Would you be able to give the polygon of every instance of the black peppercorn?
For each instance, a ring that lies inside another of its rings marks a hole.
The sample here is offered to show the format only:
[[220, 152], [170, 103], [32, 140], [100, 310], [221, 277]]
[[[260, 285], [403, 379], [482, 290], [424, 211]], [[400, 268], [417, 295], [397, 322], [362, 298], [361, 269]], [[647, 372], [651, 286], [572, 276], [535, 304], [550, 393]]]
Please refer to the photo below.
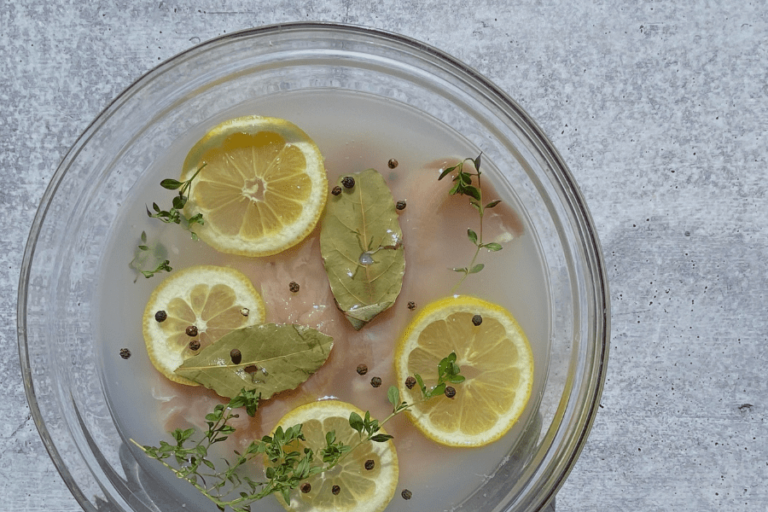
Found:
[[305, 493], [309, 493], [311, 490], [311, 484], [307, 482], [304, 482], [300, 487], [301, 492], [307, 494]]
[[361, 364], [359, 365], [358, 365], [356, 370], [359, 375], [365, 375], [368, 371], [368, 369], [366, 365], [365, 364]]
[[295, 282], [291, 282], [289, 285], [289, 289], [292, 293], [296, 293], [300, 290], [300, 286], [299, 284]]
[[240, 363], [242, 359], [242, 355], [239, 349], [232, 349], [230, 352], [230, 357], [232, 361], [232, 363], [236, 365]]
[[373, 377], [370, 382], [372, 386], [372, 387], [377, 388], [381, 386], [382, 382], [382, 381], [380, 377]]
[[162, 322], [166, 320], [167, 318], [167, 314], [164, 310], [160, 310], [155, 313], [155, 318], [157, 322]]
[[401, 494], [402, 498], [406, 500], [410, 500], [412, 497], [412, 493], [410, 490], [404, 489]]
[[369, 471], [374, 469], [375, 465], [375, 461], [371, 459], [369, 459], [365, 461], [365, 466], [364, 464], [365, 469]]
[[339, 485], [334, 485], [331, 490], [333, 495], [337, 495], [340, 493], [341, 489]]
[[477, 314], [472, 317], [472, 323], [476, 326], [482, 325], [481, 324], [483, 320], [481, 315]]
[[453, 398], [456, 394], [456, 389], [450, 386], [447, 386], [444, 391], [445, 396], [449, 398]]
[[188, 336], [193, 337], [197, 336], [198, 334], [198, 330], [196, 326], [192, 325], [193, 326], [188, 326], [185, 331]]
[[398, 161], [395, 159], [393, 158], [388, 161], [388, 167], [391, 169], [393, 169], [397, 167], [398, 165]]
[[126, 359], [130, 358], [131, 354], [130, 350], [126, 348], [121, 348], [119, 352], [120, 356], [124, 359]]
[[189, 346], [190, 350], [195, 351], [199, 350], [201, 345], [199, 341], [200, 340], [192, 340], [189, 342]]
[[396, 209], [399, 210], [404, 210], [406, 207], [406, 201], [404, 200], [398, 200], [396, 204]]
[[409, 375], [405, 381], [405, 385], [408, 389], [412, 389], [416, 384], [417, 382], [415, 378]]
[[348, 189], [350, 189], [354, 187], [355, 183], [355, 179], [351, 176], [345, 176], [342, 180], [341, 182], [344, 187]]
[[410, 300], [407, 304], [408, 309], [411, 310], [415, 310], [416, 306], [415, 302], [411, 301]]
[[340, 186], [334, 186], [331, 192], [334, 196], [339, 196], [337, 195], [341, 194], [342, 190]]

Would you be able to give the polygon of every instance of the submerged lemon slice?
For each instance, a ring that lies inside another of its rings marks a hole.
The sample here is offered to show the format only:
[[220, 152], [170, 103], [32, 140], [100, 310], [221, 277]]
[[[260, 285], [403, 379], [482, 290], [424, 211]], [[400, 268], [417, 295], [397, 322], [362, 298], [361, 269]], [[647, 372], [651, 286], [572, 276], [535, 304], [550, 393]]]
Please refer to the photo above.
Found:
[[226, 121], [209, 131], [190, 151], [184, 163], [181, 181], [187, 181], [204, 165], [194, 181], [184, 211], [188, 217], [202, 212], [204, 225], [195, 227], [195, 231], [201, 239], [219, 251], [246, 256], [264, 256], [278, 253], [300, 242], [313, 230], [325, 206], [328, 185], [322, 157], [315, 143], [299, 128], [286, 120], [268, 117], [248, 116]]
[[[427, 305], [409, 325], [398, 344], [395, 355], [396, 374], [403, 400], [417, 405], [407, 411], [408, 416], [425, 435], [436, 442], [450, 446], [475, 447], [489, 444], [504, 435], [520, 417], [530, 397], [534, 373], [534, 362], [530, 346], [524, 333], [512, 315], [502, 307], [473, 297], [459, 296], [442, 299]], [[411, 391], [403, 385], [407, 377], [419, 373], [427, 387], [437, 385], [437, 368], [439, 361], [454, 351], [466, 381], [453, 385], [457, 392], [454, 399], [441, 397], [422, 402], [417, 385]], [[481, 315], [482, 323], [476, 326], [473, 322], [474, 315]]]
[[[194, 266], [175, 273], [164, 280], [153, 292], [146, 306], [143, 317], [143, 333], [149, 357], [154, 366], [166, 377], [175, 382], [190, 385], [199, 385], [174, 373], [184, 360], [197, 354], [204, 348], [233, 330], [263, 322], [265, 318], [265, 308], [262, 298], [243, 274], [236, 270], [224, 267], [210, 266]], [[196, 351], [189, 345], [194, 340], [200, 344]]]
[[[311, 476], [307, 481], [312, 486], [309, 493], [293, 490], [289, 506], [280, 495], [275, 495], [286, 510], [298, 512], [382, 512], [395, 493], [399, 474], [398, 461], [393, 442], [389, 440], [385, 442], [366, 442], [355, 448], [332, 470]], [[326, 445], [326, 432], [335, 431], [336, 440], [354, 448], [360, 441], [358, 433], [349, 426], [349, 414], [354, 411], [362, 417], [366, 414], [354, 406], [344, 402], [332, 400], [311, 403], [292, 410], [277, 423], [285, 429], [301, 423], [306, 441], [297, 441], [288, 447], [302, 452], [304, 447], [312, 448], [316, 456]], [[365, 469], [366, 460], [374, 460], [373, 470]], [[338, 495], [333, 493], [333, 487], [339, 485]]]

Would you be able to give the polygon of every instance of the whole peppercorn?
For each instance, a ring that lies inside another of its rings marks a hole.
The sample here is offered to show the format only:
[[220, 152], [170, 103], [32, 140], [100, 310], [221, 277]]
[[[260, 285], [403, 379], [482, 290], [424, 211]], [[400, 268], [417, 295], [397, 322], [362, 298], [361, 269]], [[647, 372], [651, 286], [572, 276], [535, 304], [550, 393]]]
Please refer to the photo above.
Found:
[[198, 335], [198, 330], [196, 326], [192, 325], [186, 328], [186, 334], [191, 337], [194, 337]]
[[355, 184], [355, 179], [351, 176], [345, 176], [342, 180], [341, 182], [344, 187], [348, 189], [354, 188]]
[[341, 489], [339, 485], [334, 485], [331, 490], [333, 495], [337, 495], [340, 493]]
[[380, 377], [373, 377], [370, 382], [372, 386], [372, 387], [377, 388], [381, 386], [382, 382], [382, 381]]
[[131, 354], [130, 350], [126, 348], [121, 348], [119, 352], [120, 356], [124, 359], [126, 359], [130, 358]]
[[409, 490], [408, 489], [404, 489], [401, 494], [402, 498], [406, 500], [410, 500], [412, 497], [412, 492]]
[[359, 375], [365, 375], [368, 371], [368, 369], [366, 365], [365, 364], [361, 364], [357, 366], [356, 370]]
[[232, 361], [232, 363], [236, 365], [240, 363], [242, 359], [242, 355], [239, 349], [232, 349], [230, 352], [230, 357]]
[[374, 469], [375, 465], [375, 461], [371, 459], [367, 459], [369, 460], [366, 460], [364, 465], [365, 469], [369, 471]]
[[406, 201], [404, 200], [398, 200], [396, 204], [396, 209], [399, 210], [404, 210], [406, 207]]
[[388, 161], [388, 167], [391, 169], [393, 169], [397, 167], [398, 165], [398, 161], [395, 159], [393, 158]]
[[160, 310], [155, 313], [155, 318], [157, 322], [162, 322], [166, 320], [167, 318], [167, 314], [164, 310]]
[[476, 326], [482, 325], [481, 324], [483, 320], [481, 315], [477, 314], [472, 317], [472, 323]]
[[447, 386], [444, 392], [445, 396], [452, 399], [456, 394], [456, 389], [451, 386]]
[[293, 293], [297, 293], [300, 289], [300, 285], [294, 281], [289, 284], [289, 290]]
[[301, 492], [307, 494], [305, 493], [309, 493], [311, 490], [311, 484], [307, 482], [304, 482], [300, 487]]
[[334, 186], [331, 192], [334, 196], [339, 196], [337, 195], [341, 194], [342, 190], [340, 186]]
[[201, 345], [199, 341], [200, 340], [192, 340], [189, 342], [189, 346], [190, 350], [195, 351], [199, 350]]
[[406, 380], [405, 381], [405, 385], [408, 389], [412, 389], [416, 384], [417, 383], [416, 379], [412, 376], [408, 376]]
[[410, 300], [407, 304], [408, 309], [411, 310], [415, 310], [416, 306], [415, 302], [411, 301]]

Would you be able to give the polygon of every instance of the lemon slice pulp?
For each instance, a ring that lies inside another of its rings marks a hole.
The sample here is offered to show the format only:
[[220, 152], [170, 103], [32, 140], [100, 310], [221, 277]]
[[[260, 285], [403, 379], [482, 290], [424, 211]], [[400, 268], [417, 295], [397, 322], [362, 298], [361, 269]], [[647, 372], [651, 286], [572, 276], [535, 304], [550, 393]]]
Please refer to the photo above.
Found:
[[[194, 266], [170, 275], [154, 290], [145, 308], [143, 319], [143, 333], [149, 357], [154, 366], [166, 377], [175, 382], [190, 385], [199, 385], [174, 373], [184, 360], [197, 354], [204, 348], [233, 330], [263, 322], [265, 318], [265, 307], [262, 299], [245, 275], [234, 269], [214, 266]], [[199, 342], [199, 347], [196, 351], [189, 345], [192, 340]]]
[[[304, 493], [296, 489], [291, 494], [290, 506], [280, 495], [275, 495], [286, 510], [297, 512], [382, 512], [395, 494], [399, 472], [397, 456], [393, 444], [390, 440], [382, 443], [369, 441], [355, 448], [332, 470], [311, 476], [307, 481], [311, 486], [310, 492]], [[286, 447], [302, 452], [304, 447], [312, 448], [316, 456], [326, 445], [326, 432], [335, 431], [336, 440], [353, 447], [361, 441], [358, 433], [349, 426], [350, 413], [355, 412], [364, 418], [365, 413], [349, 403], [332, 400], [311, 403], [297, 408], [284, 415], [278, 424], [284, 429], [301, 423], [306, 441], [298, 441]], [[373, 470], [365, 469], [366, 460], [374, 460]], [[332, 493], [335, 485], [339, 486], [338, 494]]]
[[[459, 296], [442, 299], [427, 305], [406, 329], [398, 344], [395, 355], [396, 374], [403, 400], [416, 405], [406, 412], [415, 425], [430, 439], [449, 446], [474, 447], [486, 445], [501, 438], [520, 417], [531, 394], [534, 372], [533, 356], [526, 336], [512, 315], [502, 307], [474, 297]], [[437, 368], [439, 361], [454, 351], [466, 381], [453, 385], [457, 392], [453, 399], [439, 397], [423, 402], [418, 387], [409, 390], [404, 385], [405, 378], [419, 373], [427, 387], [437, 385]], [[482, 317], [480, 325], [474, 325], [473, 318], [476, 314]]]
[[215, 127], [193, 146], [185, 160], [180, 181], [189, 180], [197, 170], [202, 169], [193, 182], [183, 213], [189, 217], [202, 213], [204, 225], [194, 227], [200, 238], [219, 251], [246, 256], [264, 256], [278, 253], [300, 242], [313, 230], [324, 208], [327, 195], [327, 179], [321, 152], [305, 132], [286, 120], [268, 117], [248, 116], [229, 120]]

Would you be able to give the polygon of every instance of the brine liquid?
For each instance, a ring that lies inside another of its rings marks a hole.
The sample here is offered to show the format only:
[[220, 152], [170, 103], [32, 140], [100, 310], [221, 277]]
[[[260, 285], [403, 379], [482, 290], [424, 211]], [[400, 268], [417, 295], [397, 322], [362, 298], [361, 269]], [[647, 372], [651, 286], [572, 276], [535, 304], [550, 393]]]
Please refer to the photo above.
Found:
[[[203, 416], [222, 400], [209, 390], [172, 384], [153, 368], [146, 354], [141, 329], [142, 312], [152, 291], [169, 274], [160, 274], [147, 280], [128, 267], [142, 231], [146, 231], [149, 245], [161, 244], [175, 270], [199, 264], [231, 266], [248, 275], [267, 303], [267, 321], [306, 324], [334, 337], [334, 347], [328, 363], [299, 388], [262, 403], [256, 418], [237, 420], [238, 434], [225, 444], [226, 454], [271, 431], [281, 416], [294, 407], [319, 399], [336, 398], [347, 401], [383, 420], [391, 409], [386, 397], [387, 388], [394, 382], [393, 350], [401, 332], [421, 307], [448, 294], [461, 275], [449, 269], [468, 265], [475, 249], [466, 236], [467, 228], [478, 230], [479, 217], [465, 196], [448, 197], [449, 180], [437, 181], [440, 168], [462, 158], [476, 156], [479, 150], [454, 131], [411, 109], [364, 95], [327, 91], [287, 93], [245, 104], [176, 141], [162, 161], [155, 162], [126, 199], [101, 270], [99, 334], [104, 387], [114, 419], [124, 438], [151, 445], [170, 439], [166, 432], [178, 427], [204, 426]], [[339, 176], [374, 167], [386, 178], [395, 200], [405, 200], [408, 205], [399, 217], [404, 233], [406, 271], [402, 291], [395, 305], [357, 333], [334, 305], [320, 257], [318, 229], [296, 248], [268, 258], [247, 258], [219, 253], [202, 242], [193, 242], [185, 230], [147, 217], [144, 207], [154, 201], [168, 209], [173, 194], [157, 185], [163, 177], [178, 178], [186, 153], [208, 129], [229, 118], [252, 114], [284, 118], [298, 125], [316, 142], [324, 156], [331, 189]], [[531, 402], [525, 414], [504, 438], [486, 447], [474, 449], [447, 448], [424, 438], [402, 414], [384, 427], [395, 438], [400, 470], [398, 491], [387, 510], [449, 510], [463, 501], [493, 474], [520, 438], [543, 384], [548, 361], [549, 325], [546, 285], [535, 240], [514, 197], [514, 184], [506, 183], [492, 162], [484, 161], [484, 200], [503, 199], [503, 205], [486, 214], [484, 241], [500, 240], [505, 248], [497, 253], [480, 252], [484, 270], [467, 278], [457, 293], [474, 295], [507, 307], [525, 330], [535, 355], [536, 373]], [[144, 476], [167, 487], [164, 501], [176, 503], [185, 510], [211, 510], [211, 504], [187, 483], [180, 481], [158, 463], [148, 458], [138, 461]], [[274, 498], [270, 497], [253, 506], [254, 510], [283, 510]], [[369, 385], [372, 376], [382, 377], [383, 385], [376, 390]], [[117, 353], [126, 346], [134, 355], [123, 361]], [[405, 487], [414, 493], [407, 503], [398, 494]], [[355, 370], [358, 364], [367, 364], [368, 374], [360, 377]], [[301, 284], [298, 294], [288, 291], [292, 280]], [[394, 170], [386, 165], [392, 157], [400, 163]], [[416, 312], [406, 305], [415, 301]]]

